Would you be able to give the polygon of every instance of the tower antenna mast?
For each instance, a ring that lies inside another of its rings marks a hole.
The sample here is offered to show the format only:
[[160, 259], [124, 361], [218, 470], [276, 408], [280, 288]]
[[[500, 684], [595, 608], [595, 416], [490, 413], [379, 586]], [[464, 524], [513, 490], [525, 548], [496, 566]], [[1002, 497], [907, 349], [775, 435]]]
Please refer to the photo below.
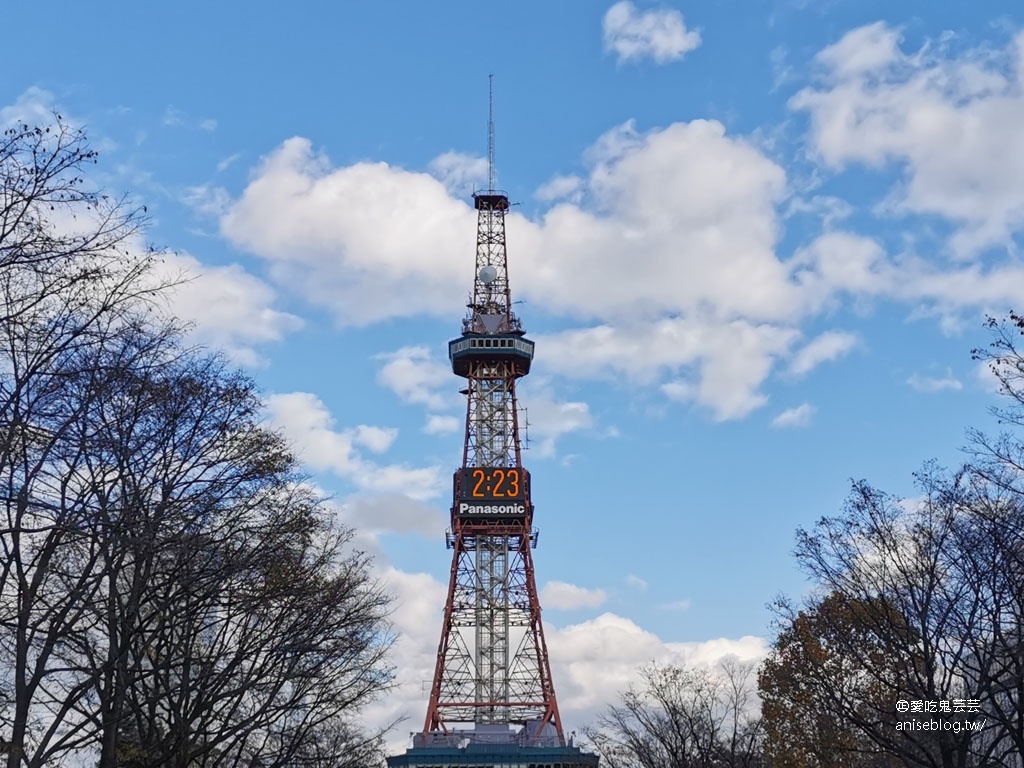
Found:
[[494, 75], [489, 73], [489, 111], [488, 134], [488, 191], [492, 194], [494, 191], [495, 148], [493, 106], [494, 96], [493, 81]]

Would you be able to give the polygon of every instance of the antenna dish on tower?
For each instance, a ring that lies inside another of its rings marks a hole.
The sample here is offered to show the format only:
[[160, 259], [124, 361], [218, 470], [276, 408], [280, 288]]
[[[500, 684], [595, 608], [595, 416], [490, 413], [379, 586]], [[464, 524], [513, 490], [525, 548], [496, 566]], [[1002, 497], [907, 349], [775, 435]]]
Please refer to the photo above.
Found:
[[497, 279], [498, 273], [497, 269], [494, 266], [488, 265], [481, 268], [479, 272], [479, 276], [480, 282], [486, 286], [490, 285]]

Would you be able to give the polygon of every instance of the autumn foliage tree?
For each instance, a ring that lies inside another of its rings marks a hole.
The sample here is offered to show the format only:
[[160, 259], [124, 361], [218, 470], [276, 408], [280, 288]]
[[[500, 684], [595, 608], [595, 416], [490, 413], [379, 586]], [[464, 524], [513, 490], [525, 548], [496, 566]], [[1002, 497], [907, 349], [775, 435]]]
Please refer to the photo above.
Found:
[[[766, 761], [774, 768], [895, 768], [901, 763], [884, 752], [862, 732], [861, 725], [891, 727], [894, 712], [893, 695], [904, 689], [908, 673], [902, 666], [906, 658], [891, 655], [884, 641], [873, 632], [867, 615], [877, 609], [832, 593], [810, 608], [798, 612], [776, 639], [771, 656], [760, 666], [758, 687], [761, 695]], [[887, 672], [879, 675], [863, 675], [865, 665]]]

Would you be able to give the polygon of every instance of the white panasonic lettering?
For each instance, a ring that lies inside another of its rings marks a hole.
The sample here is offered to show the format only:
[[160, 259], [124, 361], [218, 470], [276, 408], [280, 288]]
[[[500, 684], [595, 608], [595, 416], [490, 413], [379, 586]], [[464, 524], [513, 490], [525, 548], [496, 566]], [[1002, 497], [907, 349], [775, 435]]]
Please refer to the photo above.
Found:
[[526, 512], [525, 505], [521, 504], [497, 505], [481, 505], [462, 502], [459, 507], [459, 514], [464, 515], [525, 515]]

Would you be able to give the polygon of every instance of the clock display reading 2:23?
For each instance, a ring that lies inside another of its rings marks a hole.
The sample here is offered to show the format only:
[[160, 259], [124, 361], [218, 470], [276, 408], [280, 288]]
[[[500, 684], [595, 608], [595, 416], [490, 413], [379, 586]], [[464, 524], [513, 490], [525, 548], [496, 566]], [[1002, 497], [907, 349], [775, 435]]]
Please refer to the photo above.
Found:
[[529, 474], [525, 469], [512, 467], [470, 467], [461, 469], [459, 496], [460, 501], [494, 501], [527, 500], [529, 496]]

